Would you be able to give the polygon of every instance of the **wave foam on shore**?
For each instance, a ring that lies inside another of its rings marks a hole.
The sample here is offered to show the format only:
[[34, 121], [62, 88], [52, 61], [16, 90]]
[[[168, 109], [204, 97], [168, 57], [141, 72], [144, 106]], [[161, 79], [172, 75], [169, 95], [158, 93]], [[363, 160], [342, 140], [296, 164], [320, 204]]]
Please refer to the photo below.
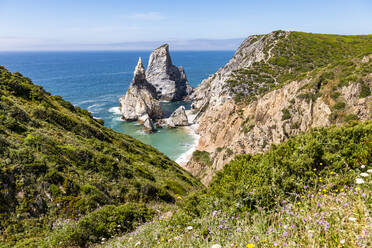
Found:
[[185, 127], [184, 127], [194, 138], [194, 142], [189, 150], [182, 154], [177, 158], [175, 162], [182, 166], [187, 164], [187, 163], [191, 158], [194, 151], [195, 151], [199, 141], [200, 136], [196, 133], [197, 127], [198, 129], [198, 124], [193, 124], [193, 125]]

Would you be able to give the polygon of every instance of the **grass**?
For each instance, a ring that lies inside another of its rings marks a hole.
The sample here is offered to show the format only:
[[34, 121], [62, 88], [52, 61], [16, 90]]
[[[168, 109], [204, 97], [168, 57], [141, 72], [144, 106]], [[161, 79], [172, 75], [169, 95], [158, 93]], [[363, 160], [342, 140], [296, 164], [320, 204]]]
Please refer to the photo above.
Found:
[[87, 111], [74, 106], [61, 98], [44, 91], [42, 87], [34, 85], [31, 80], [18, 73], [12, 73], [0, 66], [0, 231], [2, 241], [11, 247], [18, 243], [39, 242], [47, 236], [56, 222], [83, 219], [106, 205], [118, 207], [124, 204], [135, 204], [139, 203], [149, 205], [174, 203], [177, 196], [200, 187], [200, 183], [175, 163], [155, 149], [126, 135], [115, 132], [103, 126], [103, 122], [97, 120]]
[[[352, 36], [316, 34], [297, 32], [290, 32], [286, 35], [283, 31], [276, 31], [268, 35], [262, 36], [261, 41], [264, 45], [265, 60], [254, 63], [248, 67], [243, 67], [235, 70], [227, 81], [226, 87], [233, 96], [236, 102], [242, 102], [248, 104], [269, 91], [281, 87], [285, 84], [297, 80], [301, 80], [305, 78], [310, 78], [314, 79], [314, 84], [319, 87], [326, 84], [330, 81], [337, 81], [340, 88], [346, 86], [350, 82], [357, 82], [362, 77], [366, 76], [371, 70], [370, 62], [363, 65], [359, 63], [363, 56], [372, 53], [372, 35]], [[363, 87], [361, 97], [367, 97], [370, 93], [370, 87], [363, 81]], [[317, 76], [316, 73], [321, 72], [320, 68], [328, 68]], [[271, 49], [271, 57], [269, 58], [268, 50]], [[354, 60], [359, 60], [358, 64], [354, 63]]]
[[[343, 128], [324, 128], [291, 138], [286, 142], [272, 149], [265, 154], [252, 157], [249, 155], [239, 156], [225, 167], [214, 180], [210, 188], [185, 199], [177, 199], [178, 204], [181, 208], [173, 208], [168, 215], [159, 216], [154, 220], [139, 227], [136, 231], [102, 243], [96, 247], [210, 247], [217, 244], [224, 247], [368, 247], [372, 245], [371, 233], [372, 179], [371, 155], [372, 129], [371, 123], [361, 124], [354, 122]], [[276, 156], [282, 156], [279, 161]]]

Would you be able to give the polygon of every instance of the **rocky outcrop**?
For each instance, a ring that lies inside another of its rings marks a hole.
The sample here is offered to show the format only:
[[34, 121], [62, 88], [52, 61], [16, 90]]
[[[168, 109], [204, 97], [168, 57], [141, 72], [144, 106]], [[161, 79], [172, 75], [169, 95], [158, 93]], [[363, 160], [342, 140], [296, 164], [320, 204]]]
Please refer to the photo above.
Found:
[[[218, 170], [222, 169], [224, 165], [233, 159], [235, 155], [249, 153], [254, 154], [263, 152], [269, 149], [272, 144], [279, 144], [293, 135], [308, 131], [312, 128], [327, 126], [334, 124], [338, 125], [353, 119], [367, 120], [372, 118], [372, 97], [366, 88], [372, 89], [372, 73], [365, 75], [361, 74], [361, 78], [356, 80], [351, 77], [342, 79], [345, 84], [340, 84], [342, 74], [338, 74], [339, 68], [326, 80], [320, 79], [328, 69], [315, 70], [303, 75], [301, 79], [289, 80], [280, 86], [268, 91], [246, 103], [238, 102], [234, 99], [234, 92], [228, 87], [229, 81], [234, 72], [241, 69], [250, 69], [259, 63], [267, 65], [273, 57], [275, 46], [280, 38], [286, 39], [290, 32], [277, 32], [266, 35], [249, 37], [244, 41], [230, 61], [222, 68], [203, 82], [194, 91], [191, 97], [193, 101], [192, 108], [196, 113], [195, 120], [198, 126], [197, 132], [200, 136], [196, 150], [208, 151], [212, 165], [205, 166], [192, 159], [183, 167], [199, 178], [204, 184], [208, 184]], [[354, 58], [352, 62], [361, 68], [371, 68], [371, 54], [361, 58]], [[260, 83], [266, 77], [261, 77], [256, 81]], [[287, 72], [275, 71], [276, 75]], [[282, 42], [281, 48], [287, 43]], [[255, 72], [262, 73], [256, 69]], [[244, 94], [249, 95], [250, 91]]]
[[155, 131], [156, 129], [155, 128], [152, 120], [147, 115], [147, 117], [144, 122], [143, 124], [144, 126], [144, 131], [148, 133], [156, 132]]
[[146, 79], [145, 69], [142, 62], [140, 57], [135, 70], [133, 79], [129, 88], [124, 96], [119, 99], [120, 107], [122, 114], [122, 119], [130, 121], [134, 121], [138, 120], [141, 116], [148, 115], [152, 119], [160, 119], [162, 116], [162, 112], [160, 103], [157, 97], [156, 90], [154, 86], [149, 83]]
[[146, 73], [146, 80], [156, 88], [157, 98], [161, 100], [170, 101], [175, 101], [182, 100], [182, 99], [192, 93], [192, 89], [187, 80], [183, 67], [177, 67], [173, 65], [170, 57], [168, 44], [165, 44], [156, 49], [151, 53]]
[[187, 117], [184, 106], [181, 106], [175, 110], [168, 119], [167, 122], [168, 126], [171, 127], [181, 126], [185, 126], [189, 125], [188, 117]]
[[157, 124], [159, 126], [165, 126], [169, 128], [173, 128], [181, 126], [187, 126], [191, 123], [189, 123], [189, 117], [187, 116], [193, 117], [192, 113], [188, 115], [184, 106], [180, 106], [171, 114], [169, 118], [165, 118], [158, 121]]

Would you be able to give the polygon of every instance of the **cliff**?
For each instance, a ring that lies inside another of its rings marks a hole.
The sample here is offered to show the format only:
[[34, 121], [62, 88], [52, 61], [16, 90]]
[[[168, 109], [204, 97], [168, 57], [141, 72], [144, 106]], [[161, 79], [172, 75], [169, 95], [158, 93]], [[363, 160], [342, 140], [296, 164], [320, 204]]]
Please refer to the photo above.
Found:
[[369, 120], [371, 116], [372, 46], [372, 36], [343, 36], [310, 34], [295, 32], [276, 31], [267, 35], [251, 36], [244, 41], [230, 61], [211, 77], [203, 81], [193, 94], [193, 109], [199, 112], [197, 121], [199, 125], [198, 132], [200, 137], [197, 149], [209, 153], [210, 166], [193, 159], [184, 167], [203, 180], [201, 181], [207, 185], [218, 170], [219, 170], [237, 154], [252, 153], [260, 153], [269, 149], [272, 144], [279, 144], [293, 135], [308, 131], [312, 128], [339, 124], [352, 120]]

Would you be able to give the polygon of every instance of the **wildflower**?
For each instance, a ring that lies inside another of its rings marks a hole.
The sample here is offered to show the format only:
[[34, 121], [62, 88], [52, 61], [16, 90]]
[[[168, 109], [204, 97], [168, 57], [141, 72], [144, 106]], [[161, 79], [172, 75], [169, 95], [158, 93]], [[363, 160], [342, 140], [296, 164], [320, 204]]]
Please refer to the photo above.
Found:
[[365, 165], [361, 165], [361, 168], [364, 169], [365, 167]]
[[212, 212], [212, 216], [215, 217], [217, 216], [217, 211], [216, 210]]
[[370, 174], [364, 172], [359, 175], [362, 177], [368, 177], [369, 175]]
[[284, 237], [288, 236], [288, 232], [284, 232], [283, 234], [283, 238]]
[[192, 230], [194, 228], [192, 226], [188, 226], [187, 229], [188, 230]]
[[255, 245], [251, 243], [250, 243], [245, 246], [248, 248], [254, 248]]
[[343, 240], [340, 240], [340, 244], [344, 244], [345, 242], [344, 238]]
[[241, 230], [241, 228], [239, 227], [235, 230], [238, 232], [242, 231]]
[[321, 162], [318, 164], [323, 165]]
[[360, 187], [356, 187], [356, 191], [359, 191], [360, 189]]
[[218, 228], [221, 229], [224, 227], [221, 225], [219, 225]]
[[316, 168], [312, 169], [315, 171], [316, 171]]
[[348, 218], [350, 222], [351, 221], [355, 222], [356, 220], [356, 218], [354, 217], [350, 217]]
[[372, 169], [368, 169], [367, 172], [368, 173], [372, 174]]
[[181, 199], [181, 196], [177, 196], [177, 199]]
[[210, 247], [212, 248], [222, 248], [222, 246], [218, 244], [215, 244]]
[[357, 178], [356, 181], [357, 184], [363, 184], [364, 182], [365, 181], [361, 178]]
[[274, 241], [273, 245], [276, 246], [278, 245], [277, 241]]
[[333, 172], [332, 170], [330, 173], [331, 175], [335, 173]]

